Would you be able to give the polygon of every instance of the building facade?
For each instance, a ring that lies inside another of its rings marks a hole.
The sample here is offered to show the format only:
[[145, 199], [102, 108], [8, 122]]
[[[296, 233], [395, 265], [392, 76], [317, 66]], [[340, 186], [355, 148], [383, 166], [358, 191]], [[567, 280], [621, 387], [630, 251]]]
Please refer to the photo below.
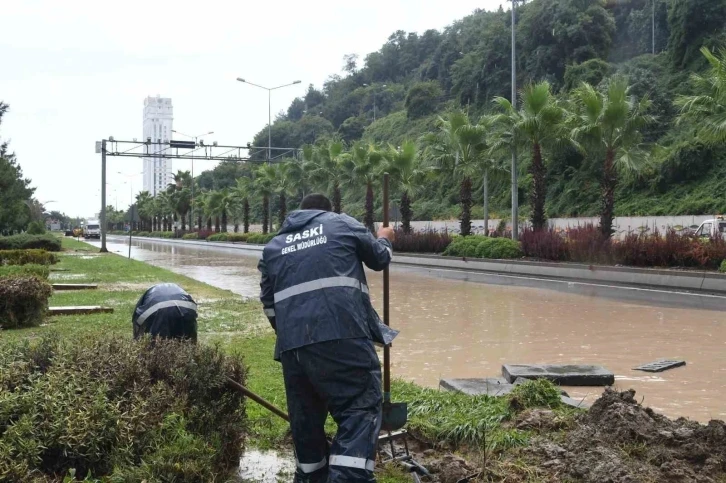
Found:
[[[143, 125], [143, 141], [151, 140], [152, 144], [145, 146], [146, 153], [156, 153], [162, 151], [165, 147], [155, 143], [168, 143], [172, 136], [173, 122], [173, 110], [171, 98], [162, 98], [158, 95], [154, 97], [147, 97], [144, 102]], [[144, 158], [143, 171], [143, 189], [153, 196], [166, 190], [167, 186], [173, 182], [172, 164], [170, 159], [156, 158]]]

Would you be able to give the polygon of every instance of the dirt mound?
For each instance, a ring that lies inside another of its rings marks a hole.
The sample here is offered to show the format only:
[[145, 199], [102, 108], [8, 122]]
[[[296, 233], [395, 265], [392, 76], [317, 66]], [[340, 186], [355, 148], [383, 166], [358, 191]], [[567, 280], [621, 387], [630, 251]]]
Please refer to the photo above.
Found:
[[723, 481], [726, 476], [726, 425], [721, 421], [712, 420], [706, 426], [683, 418], [673, 421], [642, 406], [635, 399], [635, 391], [617, 392], [608, 388], [603, 395], [566, 435], [563, 441], [556, 444], [549, 440], [539, 439], [533, 443], [531, 450], [541, 461], [540, 468], [547, 468], [556, 481], [564, 477], [592, 483], [681, 482], [715, 483]]

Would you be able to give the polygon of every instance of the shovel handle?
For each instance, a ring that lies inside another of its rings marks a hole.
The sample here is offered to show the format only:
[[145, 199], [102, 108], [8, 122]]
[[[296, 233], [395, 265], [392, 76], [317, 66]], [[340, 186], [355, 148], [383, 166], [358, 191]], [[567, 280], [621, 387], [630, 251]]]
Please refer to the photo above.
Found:
[[251, 399], [286, 421], [290, 421], [289, 415], [266, 400], [251, 391], [237, 382], [230, 378], [227, 378], [227, 384], [250, 399]]
[[[386, 326], [390, 326], [389, 301], [389, 269], [387, 266], [383, 272], [383, 320]], [[384, 402], [390, 402], [390, 349], [389, 345], [385, 345], [383, 350], [384, 362]], [[383, 227], [389, 227], [389, 174], [384, 172], [383, 183]]]

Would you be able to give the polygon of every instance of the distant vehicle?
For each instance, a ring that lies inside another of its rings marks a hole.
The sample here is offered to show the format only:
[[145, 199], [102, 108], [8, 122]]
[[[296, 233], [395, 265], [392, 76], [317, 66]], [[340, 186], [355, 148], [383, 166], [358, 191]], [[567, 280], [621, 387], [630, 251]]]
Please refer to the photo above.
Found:
[[65, 236], [68, 237], [73, 237], [74, 235], [74, 234], [73, 230], [66, 230], [65, 232]]
[[715, 238], [717, 237], [726, 238], [726, 222], [723, 216], [719, 216], [714, 219], [704, 221], [695, 232], [696, 236], [704, 238]]
[[84, 238], [89, 239], [93, 238], [100, 239], [101, 233], [99, 220], [89, 219], [84, 227], [83, 232]]

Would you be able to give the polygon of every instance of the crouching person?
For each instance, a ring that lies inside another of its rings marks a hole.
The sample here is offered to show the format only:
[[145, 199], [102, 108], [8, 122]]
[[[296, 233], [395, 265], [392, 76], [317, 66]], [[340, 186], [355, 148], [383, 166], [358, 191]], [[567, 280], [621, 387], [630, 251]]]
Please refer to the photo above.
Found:
[[192, 297], [176, 284], [166, 283], [153, 286], [144, 293], [137, 303], [132, 319], [134, 338], [138, 339], [147, 334], [154, 338], [173, 339], [187, 339], [197, 343], [197, 306]]

